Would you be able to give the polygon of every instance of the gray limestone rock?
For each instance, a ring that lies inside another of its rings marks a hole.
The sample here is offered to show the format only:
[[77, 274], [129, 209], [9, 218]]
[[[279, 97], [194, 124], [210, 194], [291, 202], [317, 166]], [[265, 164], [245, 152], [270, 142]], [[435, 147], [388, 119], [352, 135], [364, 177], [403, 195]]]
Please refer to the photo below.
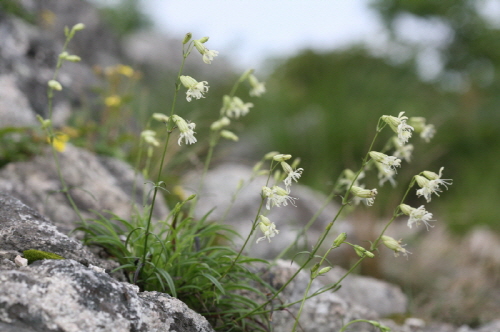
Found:
[[[139, 175], [137, 176], [131, 167], [125, 163], [116, 159], [100, 156], [82, 149], [68, 145], [66, 150], [59, 155], [62, 174], [69, 188], [72, 196], [76, 204], [82, 212], [84, 218], [96, 217], [92, 210], [102, 212], [107, 210], [124, 218], [128, 218], [134, 210], [133, 202], [138, 209], [142, 208], [143, 195], [146, 191], [143, 178]], [[11, 194], [49, 218], [63, 233], [68, 233], [76, 227], [77, 217], [64, 194], [60, 192], [61, 186], [51, 151], [47, 148], [44, 153], [28, 161], [11, 163], [0, 170], [0, 191]], [[155, 206], [155, 215], [160, 218], [169, 213], [164, 201], [157, 200]]]
[[1, 331], [35, 332], [48, 331], [71, 332], [89, 331], [98, 332], [124, 332], [128, 331], [143, 332], [162, 331], [208, 332], [213, 330], [205, 318], [189, 309], [184, 303], [166, 294], [154, 292], [139, 292], [136, 286], [117, 281], [104, 273], [97, 272], [73, 260], [44, 260], [35, 262], [29, 266], [0, 271], [0, 327]]

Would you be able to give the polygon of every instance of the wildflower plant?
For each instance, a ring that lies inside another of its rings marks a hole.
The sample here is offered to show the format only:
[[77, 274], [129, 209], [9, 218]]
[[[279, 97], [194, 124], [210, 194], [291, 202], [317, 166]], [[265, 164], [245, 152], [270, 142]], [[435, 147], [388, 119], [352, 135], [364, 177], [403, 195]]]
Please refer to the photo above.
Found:
[[[177, 143], [182, 151], [204, 139], [196, 136], [196, 124], [183, 115], [176, 114], [177, 96], [186, 88], [186, 102], [199, 102], [209, 94], [209, 83], [183, 74], [186, 59], [195, 48], [205, 64], [211, 64], [219, 52], [207, 48], [208, 37], [192, 40], [192, 34], [187, 34], [182, 42], [182, 62], [177, 76], [172, 104], [168, 114], [154, 113], [151, 119], [162, 123], [163, 136], [147, 127], [140, 133], [140, 146], [147, 149], [146, 159], [150, 160], [154, 153], [161, 152], [160, 165], [146, 204], [129, 219], [116, 215], [109, 217], [99, 212], [92, 221], [83, 220], [61, 175], [61, 187], [82, 222], [79, 229], [85, 233], [85, 243], [102, 246], [120, 265], [116, 270], [122, 270], [128, 281], [137, 285], [143, 290], [166, 292], [182, 300], [189, 306], [207, 317], [216, 329], [223, 331], [272, 331], [271, 314], [277, 310], [285, 310], [294, 305], [299, 306], [292, 331], [296, 331], [307, 299], [322, 293], [339, 289], [342, 281], [359, 266], [364, 259], [370, 259], [379, 254], [379, 247], [383, 245], [394, 252], [395, 256], [411, 254], [401, 243], [385, 233], [398, 216], [406, 215], [408, 228], [424, 224], [429, 231], [434, 216], [422, 206], [415, 208], [405, 203], [409, 194], [417, 187], [416, 196], [425, 198], [428, 203], [451, 185], [453, 180], [443, 178], [443, 167], [438, 172], [424, 171], [412, 177], [405, 193], [379, 235], [367, 245], [348, 242], [349, 234], [343, 233], [336, 236], [325, 252], [321, 252], [339, 215], [363, 201], [368, 208], [374, 205], [380, 188], [367, 188], [363, 182], [370, 172], [377, 171], [380, 186], [388, 181], [395, 186], [396, 169], [401, 167], [402, 160], [411, 161], [413, 146], [408, 143], [415, 131], [428, 141], [436, 129], [419, 117], [407, 118], [402, 111], [398, 116], [386, 115], [381, 116], [374, 130], [374, 137], [357, 171], [344, 170], [323, 206], [300, 231], [295, 239], [276, 258], [284, 257], [307, 232], [328, 202], [336, 197], [340, 198], [340, 208], [309, 250], [298, 253], [302, 258], [301, 265], [290, 278], [276, 289], [267, 284], [252, 269], [252, 263], [269, 264], [264, 260], [248, 257], [243, 253], [252, 244], [265, 245], [280, 238], [279, 229], [285, 221], [270, 219], [267, 215], [271, 209], [294, 208], [297, 199], [292, 192], [306, 170], [298, 167], [300, 159], [292, 159], [292, 155], [275, 152], [268, 153], [254, 167], [251, 181], [257, 180], [257, 175], [267, 175], [261, 184], [260, 200], [248, 234], [238, 234], [224, 224], [228, 209], [219, 222], [210, 221], [210, 212], [199, 218], [194, 217], [199, 195], [180, 198], [167, 215], [155, 221], [153, 217], [154, 207], [164, 191], [175, 190], [175, 186], [162, 180], [167, 151], [173, 133], [178, 134]], [[251, 96], [259, 96], [265, 93], [265, 83], [259, 81], [249, 69], [239, 77], [228, 94], [223, 97], [218, 117], [210, 126], [208, 149], [197, 192], [200, 193], [216, 147], [221, 138], [238, 142], [238, 137], [230, 128], [234, 121], [239, 121], [248, 114], [254, 105], [236, 95], [242, 83], [249, 82]], [[54, 93], [64, 88], [57, 80], [58, 70], [64, 61], [79, 61], [78, 57], [67, 53], [66, 46], [76, 32], [84, 27], [77, 23], [72, 29], [66, 29], [67, 39], [59, 59], [54, 76], [48, 83], [49, 115], [47, 119], [38, 117], [51, 145], [56, 167], [61, 174], [58, 158], [57, 134], [52, 127], [52, 98]], [[328, 254], [341, 246], [350, 246], [359, 258], [338, 281], [310, 294], [312, 283], [317, 277], [328, 274], [332, 267], [327, 258]], [[301, 300], [276, 306], [271, 305], [303, 270], [309, 270], [310, 279]], [[395, 135], [378, 151], [378, 136], [387, 127]], [[358, 321], [368, 322], [382, 331], [391, 330], [375, 321], [357, 320], [346, 324], [341, 330]], [[229, 244], [235, 236], [243, 237], [243, 243], [238, 249]], [[120, 101], [115, 97], [104, 100], [107, 107], [113, 107]], [[232, 205], [245, 182], [241, 182], [231, 200]], [[126, 67], [124, 73], [132, 73]], [[147, 178], [150, 173], [142, 171]]]

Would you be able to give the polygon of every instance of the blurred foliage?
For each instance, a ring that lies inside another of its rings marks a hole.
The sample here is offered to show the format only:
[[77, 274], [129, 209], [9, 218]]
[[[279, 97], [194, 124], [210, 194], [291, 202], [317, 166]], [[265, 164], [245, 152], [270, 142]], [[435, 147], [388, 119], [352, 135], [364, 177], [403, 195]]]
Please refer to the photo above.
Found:
[[[120, 0], [119, 2], [110, 6], [102, 7], [100, 10], [102, 17], [114, 30], [118, 35], [126, 35], [132, 32], [145, 28], [152, 27], [152, 22], [140, 9], [140, 2], [135, 0]], [[104, 5], [107, 2], [103, 2]]]
[[[384, 114], [397, 116], [403, 110], [407, 116], [424, 116], [437, 127], [437, 135], [428, 145], [415, 137], [410, 141], [417, 147], [411, 167], [402, 167], [396, 179], [406, 179], [415, 173], [425, 169], [437, 172], [441, 166], [445, 166], [444, 177], [454, 179], [454, 184], [434, 208], [432, 202], [428, 208], [434, 212], [438, 220], [446, 220], [452, 229], [461, 233], [478, 224], [485, 224], [500, 232], [494, 196], [500, 186], [498, 156], [500, 149], [500, 136], [496, 134], [500, 128], [500, 80], [498, 76], [500, 61], [500, 29], [478, 13], [481, 2], [467, 1], [410, 1], [380, 0], [373, 3], [391, 30], [392, 42], [412, 52], [412, 56], [396, 64], [393, 60], [398, 48], [394, 48], [390, 57], [377, 57], [360, 47], [328, 53], [306, 51], [278, 65], [268, 81], [269, 94], [265, 100], [257, 102], [251, 118], [260, 125], [256, 130], [261, 136], [272, 139], [274, 149], [301, 157], [305, 181], [314, 187], [327, 192], [342, 169], [358, 167], [375, 129], [376, 119]], [[398, 39], [394, 20], [410, 14], [424, 20], [439, 20], [453, 31], [452, 38], [438, 49], [443, 63], [443, 70], [435, 79], [424, 82], [420, 79], [416, 65], [420, 48]], [[400, 183], [390, 196], [377, 198], [378, 214], [384, 215], [393, 208], [407, 183]], [[420, 199], [413, 204], [423, 204]]]
[[1, 0], [0, 3], [0, 15], [2, 12], [5, 13], [10, 14], [18, 17], [30, 23], [35, 23], [36, 21], [36, 16], [26, 10], [18, 0]]
[[37, 135], [36, 131], [31, 128], [19, 127], [6, 127], [0, 129], [0, 168], [11, 162], [26, 161], [38, 153], [44, 141], [41, 137]]

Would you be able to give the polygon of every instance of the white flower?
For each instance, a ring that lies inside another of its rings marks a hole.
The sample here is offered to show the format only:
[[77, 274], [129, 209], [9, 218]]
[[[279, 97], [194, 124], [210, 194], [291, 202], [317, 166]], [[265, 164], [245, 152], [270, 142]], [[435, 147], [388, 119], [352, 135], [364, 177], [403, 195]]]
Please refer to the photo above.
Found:
[[194, 40], [194, 44], [197, 49], [202, 56], [203, 56], [203, 60], [206, 64], [210, 64], [214, 57], [218, 56], [218, 53], [220, 52], [213, 50], [208, 50], [203, 44], [200, 40]]
[[436, 132], [434, 125], [430, 124], [424, 127], [420, 134], [420, 137], [428, 143], [434, 136]]
[[424, 223], [427, 229], [434, 227], [428, 223], [435, 220], [432, 220], [433, 214], [426, 211], [423, 205], [418, 208], [414, 208], [405, 204], [400, 204], [400, 208], [402, 212], [410, 217], [408, 221], [408, 228], [412, 228], [413, 224], [418, 226], [422, 223]]
[[403, 116], [404, 112], [400, 112], [397, 118], [392, 116], [388, 116], [386, 115], [382, 116], [382, 120], [385, 121], [398, 136], [399, 142], [401, 146], [407, 143], [412, 134], [411, 132], [415, 129], [406, 123], [409, 117]]
[[374, 202], [375, 198], [377, 194], [378, 193], [376, 188], [375, 188], [371, 190], [356, 186], [353, 185], [351, 188], [351, 192], [354, 196], [362, 199], [367, 206], [372, 206]]
[[158, 141], [155, 137], [157, 133], [151, 130], [144, 130], [141, 134], [141, 136], [144, 140], [147, 143], [153, 146], [159, 146], [160, 143]]
[[394, 172], [396, 167], [400, 167], [401, 162], [402, 161], [394, 156], [389, 156], [380, 152], [372, 151], [369, 152], [369, 153], [372, 159], [376, 161], [377, 163], [381, 163], [384, 167], [384, 169], [388, 174], [392, 169]]
[[229, 104], [225, 106], [225, 113], [228, 117], [233, 118], [239, 118], [240, 116], [244, 116], [249, 113], [250, 108], [254, 106], [253, 103], [244, 103], [241, 99], [237, 97], [233, 97], [227, 104]]
[[394, 177], [396, 174], [395, 170], [389, 169], [389, 173], [386, 168], [383, 164], [379, 163], [375, 163], [377, 167], [378, 171], [379, 186], [384, 186], [382, 185], [387, 181], [389, 181], [394, 188], [396, 185], [396, 180], [395, 182]]
[[180, 76], [181, 83], [189, 90], [186, 93], [186, 98], [188, 102], [190, 102], [192, 98], [201, 99], [199, 98], [204, 98], [203, 93], [205, 93], [209, 90], [208, 82], [206, 81], [197, 82], [196, 80], [189, 76]]
[[251, 73], [248, 77], [251, 87], [252, 85], [252, 89], [250, 92], [250, 96], [255, 96], [259, 97], [262, 94], [266, 92], [265, 85], [265, 83], [263, 82], [259, 82], [256, 77], [252, 74]]
[[394, 137], [394, 142], [395, 150], [393, 155], [398, 158], [403, 159], [410, 163], [414, 147], [412, 144], [401, 145], [400, 146], [398, 138]]
[[295, 170], [287, 163], [283, 161], [282, 160], [281, 165], [283, 169], [287, 174], [287, 176], [284, 181], [287, 191], [291, 185], [292, 181], [293, 179], [296, 183], [301, 176], [303, 171], [303, 168], [299, 168]]
[[434, 125], [430, 124], [426, 125], [426, 119], [423, 117], [411, 117], [409, 120], [410, 124], [414, 127], [416, 133], [420, 133], [420, 137], [428, 143], [430, 140], [434, 135], [436, 131]]
[[267, 238], [269, 242], [272, 242], [270, 238], [275, 236], [275, 235], [279, 233], [279, 230], [277, 230], [275, 224], [272, 222], [266, 217], [262, 215], [258, 217], [262, 220], [259, 222], [259, 226], [264, 236], [257, 239], [256, 243], [258, 243], [263, 240]]
[[396, 257], [398, 257], [401, 252], [404, 256], [408, 257], [408, 254], [412, 254], [404, 248], [404, 245], [401, 245], [402, 240], [398, 241], [391, 237], [384, 234], [381, 238], [382, 241], [385, 246], [394, 251], [395, 258]]
[[263, 195], [268, 198], [266, 206], [267, 209], [270, 210], [270, 208], [275, 206], [279, 207], [282, 205], [287, 206], [289, 201], [294, 207], [296, 198], [290, 196], [288, 191], [278, 186], [274, 186], [271, 188], [264, 186], [262, 189]]
[[431, 196], [433, 193], [439, 196], [439, 192], [443, 192], [438, 186], [442, 185], [448, 189], [447, 186], [452, 184], [452, 179], [441, 179], [442, 173], [444, 167], [441, 167], [439, 174], [433, 172], [427, 171], [422, 172], [423, 176], [419, 175], [415, 176], [417, 183], [422, 189], [417, 190], [417, 196], [424, 196], [428, 202], [432, 201], [431, 200]]
[[446, 189], [448, 189], [447, 185], [451, 185], [452, 183], [452, 179], [441, 179], [442, 173], [444, 167], [441, 167], [439, 173], [439, 174], [429, 171], [425, 171], [421, 173], [427, 178], [436, 186], [442, 185], [446, 187]]
[[197, 140], [194, 136], [195, 123], [187, 123], [184, 119], [179, 116], [174, 114], [172, 117], [172, 119], [179, 129], [180, 133], [180, 136], [178, 140], [178, 144], [181, 145], [181, 142], [184, 137], [184, 139], [186, 144], [193, 144], [197, 142]]
[[17, 255], [14, 260], [15, 264], [20, 267], [23, 267], [28, 265], [28, 261], [27, 259], [22, 257], [19, 255]]

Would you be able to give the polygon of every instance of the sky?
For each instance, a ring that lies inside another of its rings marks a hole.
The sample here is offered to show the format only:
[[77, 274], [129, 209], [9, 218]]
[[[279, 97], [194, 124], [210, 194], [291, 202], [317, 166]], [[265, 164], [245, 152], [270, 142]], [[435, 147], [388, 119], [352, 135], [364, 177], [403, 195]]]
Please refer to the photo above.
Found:
[[196, 39], [206, 36], [210, 37], [206, 47], [227, 55], [233, 63], [243, 69], [252, 68], [260, 68], [266, 58], [290, 56], [305, 48], [328, 50], [342, 48], [354, 43], [375, 41], [381, 34], [382, 26], [375, 12], [369, 8], [369, 0], [142, 0], [143, 11], [152, 18], [159, 29], [173, 35], [183, 36], [190, 31]]

